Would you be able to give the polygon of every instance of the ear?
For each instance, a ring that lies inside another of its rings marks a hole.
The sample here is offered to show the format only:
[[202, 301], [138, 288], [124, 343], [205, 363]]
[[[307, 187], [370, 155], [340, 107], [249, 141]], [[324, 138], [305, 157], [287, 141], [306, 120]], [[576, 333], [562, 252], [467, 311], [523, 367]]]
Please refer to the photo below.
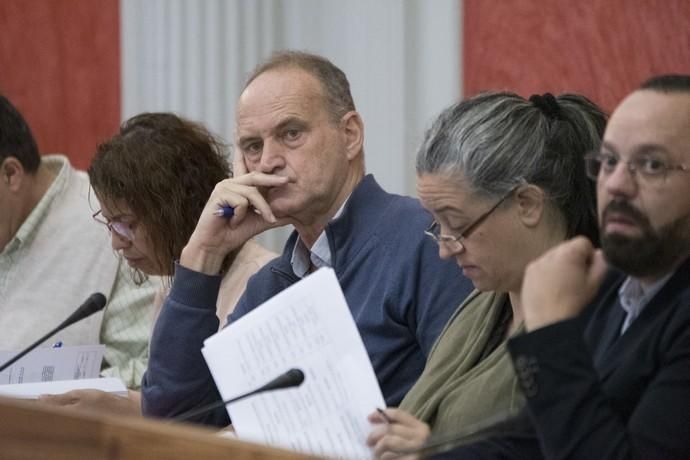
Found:
[[516, 200], [519, 208], [518, 213], [519, 218], [524, 225], [528, 227], [534, 227], [542, 220], [545, 211], [546, 199], [543, 189], [531, 184], [519, 187], [516, 192]]
[[352, 160], [362, 153], [364, 134], [364, 129], [363, 122], [358, 112], [354, 111], [350, 111], [341, 118], [341, 128], [346, 141], [347, 156], [349, 160]]
[[12, 156], [7, 156], [0, 164], [0, 172], [1, 180], [5, 183], [9, 190], [15, 192], [19, 190], [26, 176], [26, 172], [18, 159]]

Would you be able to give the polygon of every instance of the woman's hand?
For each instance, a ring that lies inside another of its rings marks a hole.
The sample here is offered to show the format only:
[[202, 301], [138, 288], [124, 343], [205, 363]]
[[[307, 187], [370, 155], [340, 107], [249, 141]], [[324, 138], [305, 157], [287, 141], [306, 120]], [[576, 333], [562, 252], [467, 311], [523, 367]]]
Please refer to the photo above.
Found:
[[373, 448], [375, 457], [383, 459], [393, 457], [409, 460], [418, 459], [419, 455], [413, 454], [402, 457], [398, 457], [399, 451], [404, 450], [421, 448], [430, 436], [430, 429], [428, 425], [403, 410], [388, 407], [384, 412], [385, 416], [378, 412], [374, 412], [368, 416], [368, 420], [375, 425], [367, 440], [367, 445]]
[[124, 397], [98, 390], [73, 390], [63, 394], [53, 395], [42, 395], [37, 399], [40, 403], [74, 409], [93, 413], [117, 415], [141, 416], [140, 393], [133, 391], [129, 391], [128, 397]]

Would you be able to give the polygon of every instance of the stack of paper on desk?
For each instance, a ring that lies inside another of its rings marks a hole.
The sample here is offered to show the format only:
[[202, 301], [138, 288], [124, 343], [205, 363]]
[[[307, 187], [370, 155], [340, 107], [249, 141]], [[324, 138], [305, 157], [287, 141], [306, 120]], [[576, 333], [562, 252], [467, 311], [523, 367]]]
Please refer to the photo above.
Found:
[[[98, 377], [105, 348], [105, 345], [86, 345], [55, 348], [40, 348], [30, 352], [0, 374], [0, 385], [39, 382], [45, 382], [61, 380], [89, 379]], [[0, 356], [0, 363], [6, 362], [15, 356], [18, 352], [1, 351]]]
[[[25, 399], [34, 399], [43, 394], [60, 394], [71, 390], [82, 389], [96, 389], [127, 397], [127, 389], [122, 381], [116, 378], [98, 378], [105, 347], [104, 345], [85, 345], [55, 348], [41, 348], [32, 351], [0, 374], [0, 396], [4, 396]], [[2, 351], [0, 355], [0, 362], [5, 362], [15, 356], [17, 352], [8, 352]]]
[[61, 394], [72, 390], [85, 389], [94, 389], [109, 392], [121, 396], [128, 396], [127, 389], [122, 381], [117, 378], [94, 378], [92, 379], [66, 380], [47, 382], [43, 382], [0, 385], [0, 396], [4, 396], [21, 399], [36, 399], [39, 395], [48, 394]]
[[229, 405], [228, 410], [238, 437], [321, 456], [347, 458], [371, 458], [371, 452], [364, 443], [371, 428], [366, 416], [385, 404], [376, 377], [358, 331], [332, 269], [321, 269], [290, 287], [207, 340], [202, 351], [223, 399], [228, 399], [259, 387], [290, 368], [301, 368], [305, 375], [305, 381], [299, 388], [275, 391], [255, 396]]

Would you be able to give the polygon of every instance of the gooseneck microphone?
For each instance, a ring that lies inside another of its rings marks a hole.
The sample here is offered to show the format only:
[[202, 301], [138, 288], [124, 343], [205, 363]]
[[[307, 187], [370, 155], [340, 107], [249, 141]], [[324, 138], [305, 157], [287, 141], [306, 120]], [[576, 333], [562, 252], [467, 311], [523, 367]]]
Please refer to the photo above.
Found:
[[390, 452], [394, 455], [386, 458], [392, 460], [405, 458], [410, 455], [416, 455], [422, 458], [430, 458], [436, 455], [445, 453], [455, 448], [485, 439], [491, 436], [514, 433], [515, 423], [519, 423], [517, 418], [520, 413], [513, 410], [507, 410], [465, 427], [453, 433], [448, 433], [438, 436], [432, 436], [423, 444], [417, 448], [397, 449]]
[[305, 376], [302, 370], [296, 368], [292, 368], [277, 377], [266, 384], [259, 388], [233, 398], [223, 401], [216, 401], [184, 413], [171, 419], [172, 420], [178, 422], [187, 420], [199, 415], [202, 415], [215, 409], [251, 396], [264, 392], [295, 387], [299, 386], [304, 382]]
[[65, 328], [103, 309], [106, 304], [106, 297], [101, 293], [93, 293], [71, 315], [55, 328], [43, 336], [31, 345], [5, 363], [0, 368], [0, 373], [25, 355], [31, 351], [51, 336]]

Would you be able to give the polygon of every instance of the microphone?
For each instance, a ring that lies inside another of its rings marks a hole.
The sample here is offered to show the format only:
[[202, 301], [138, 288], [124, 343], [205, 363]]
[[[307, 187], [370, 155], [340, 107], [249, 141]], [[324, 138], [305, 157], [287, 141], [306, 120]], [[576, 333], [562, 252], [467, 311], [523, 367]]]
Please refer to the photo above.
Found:
[[106, 304], [106, 297], [101, 293], [94, 293], [87, 298], [78, 308], [76, 311], [55, 328], [43, 336], [31, 345], [5, 363], [0, 368], [0, 373], [25, 355], [31, 351], [51, 336], [65, 328], [103, 309]]
[[218, 408], [251, 396], [264, 392], [295, 387], [299, 386], [304, 382], [305, 376], [302, 370], [296, 368], [292, 368], [259, 388], [246, 393], [224, 401], [216, 401], [184, 413], [171, 419], [173, 421], [179, 422], [187, 420], [196, 416], [204, 414]]

